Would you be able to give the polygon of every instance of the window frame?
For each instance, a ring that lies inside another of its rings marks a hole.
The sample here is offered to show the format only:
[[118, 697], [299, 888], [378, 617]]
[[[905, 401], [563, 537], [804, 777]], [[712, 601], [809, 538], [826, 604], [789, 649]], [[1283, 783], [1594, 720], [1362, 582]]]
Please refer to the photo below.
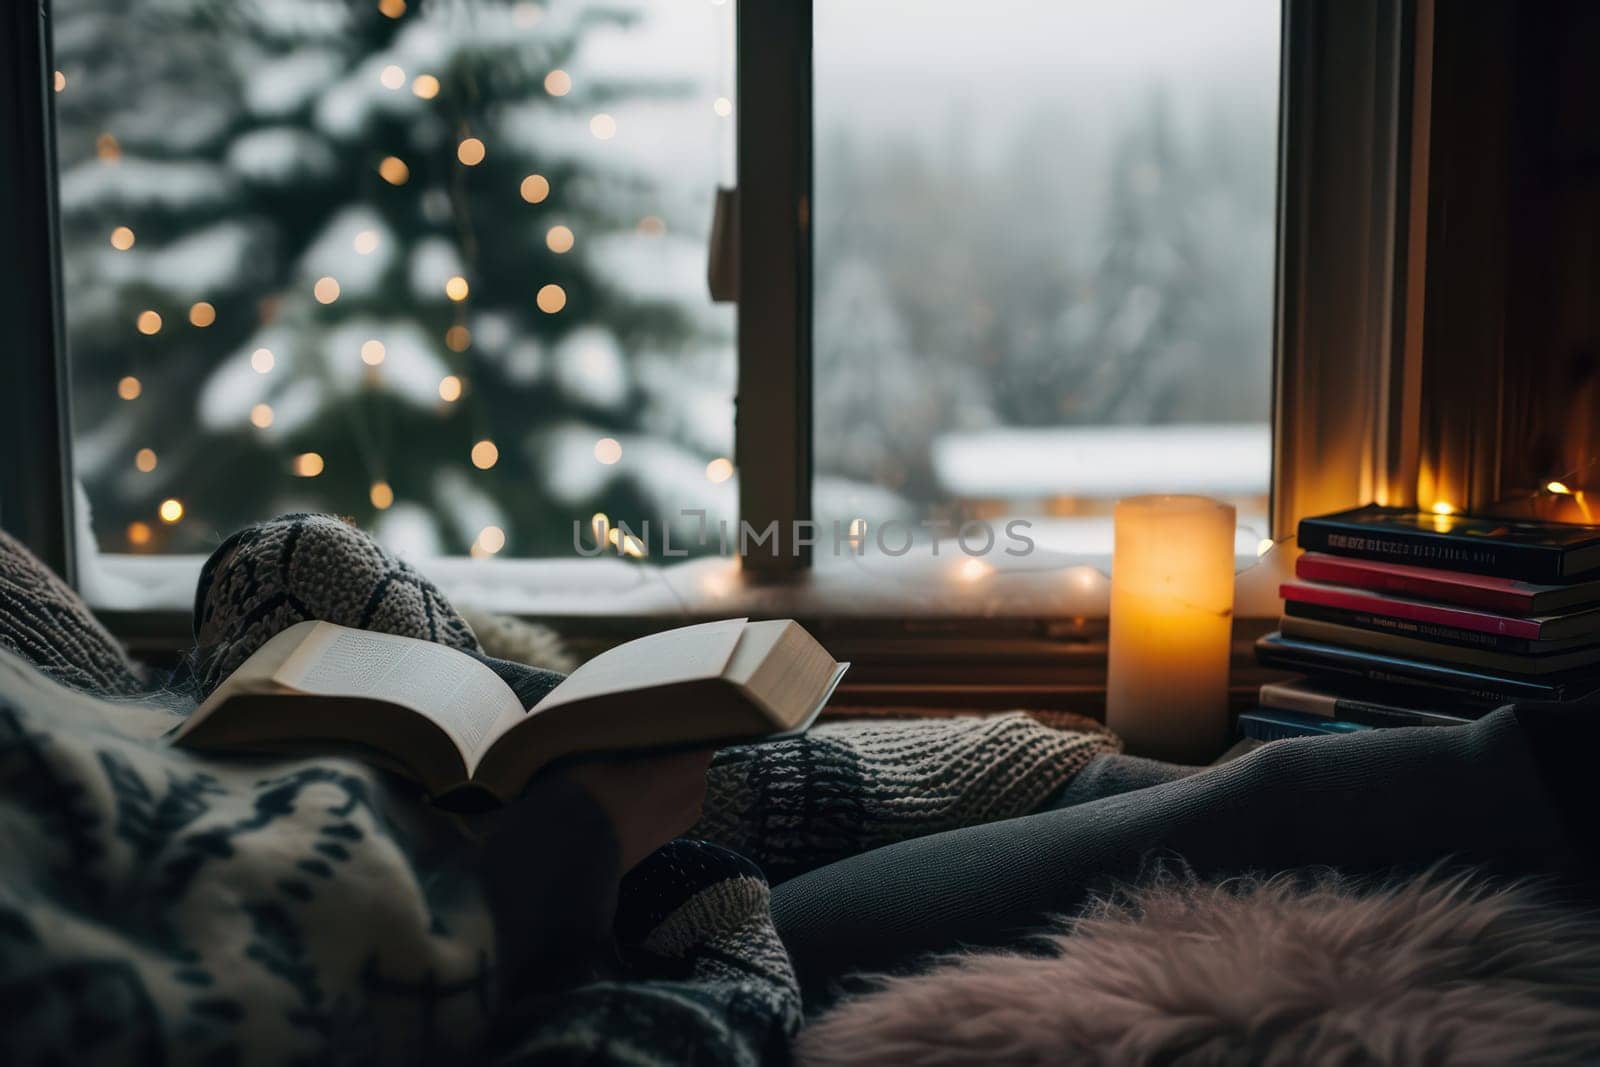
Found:
[[[1274, 303], [1272, 537], [1287, 540], [1301, 515], [1376, 498], [1398, 503], [1415, 498], [1420, 405], [1421, 297], [1426, 236], [1426, 101], [1413, 91], [1427, 76], [1433, 0], [1283, 0], [1277, 253]], [[735, 436], [741, 519], [758, 530], [777, 522], [777, 551], [762, 546], [741, 561], [756, 613], [795, 615], [859, 648], [857, 662], [937, 649], [947, 661], [975, 664], [972, 685], [984, 686], [1009, 658], [1008, 679], [1026, 667], [970, 635], [992, 631], [996, 620], [975, 614], [937, 621], [910, 608], [893, 618], [848, 618], [805, 596], [812, 562], [805, 550], [791, 551], [790, 533], [812, 515], [811, 382], [812, 0], [739, 0], [736, 30], [738, 369]], [[6, 525], [70, 581], [75, 571], [68, 364], [64, 340], [54, 165], [49, 2], [12, 6], [0, 24], [0, 59], [14, 65], [12, 106], [1, 107], [0, 142], [18, 164], [0, 179], [0, 231], [15, 240], [0, 301], [19, 348], [35, 358], [6, 360], [0, 410], [16, 462], [0, 469], [0, 502], [27, 502], [15, 513], [4, 507]], [[1034, 639], [1055, 643], [1056, 654], [1103, 672], [1104, 608], [1082, 602], [1056, 615], [1009, 621]], [[1289, 553], [1271, 553], [1269, 563], [1241, 572], [1236, 613], [1237, 685], [1253, 685], [1248, 645], [1280, 611], [1275, 585]], [[173, 612], [103, 611], [114, 630], [145, 650], [172, 649], [187, 640], [188, 619]], [[663, 623], [660, 615], [566, 617], [566, 632], [607, 640]], [[673, 618], [691, 617], [696, 605], [681, 603]], [[900, 642], [885, 654], [882, 635]]]
[[51, 21], [48, 2], [8, 4], [0, 18], [0, 69], [6, 73], [4, 87], [10, 106], [0, 107], [0, 143], [10, 164], [0, 170], [0, 247], [11, 249], [0, 266], [0, 322], [7, 323], [12, 355], [0, 361], [0, 456], [0, 517], [3, 527], [72, 584], [76, 577], [74, 525], [75, 507], [70, 439], [70, 389], [65, 352], [55, 158]]

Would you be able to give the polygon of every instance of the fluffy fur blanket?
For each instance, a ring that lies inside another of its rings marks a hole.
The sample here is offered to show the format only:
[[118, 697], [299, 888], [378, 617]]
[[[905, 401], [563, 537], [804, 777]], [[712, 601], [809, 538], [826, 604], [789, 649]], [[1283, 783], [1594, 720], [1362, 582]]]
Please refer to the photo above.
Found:
[[802, 1032], [797, 1048], [802, 1067], [1025, 1064], [1342, 1065], [1372, 1064], [1533, 1065], [1600, 1062], [1600, 924], [1550, 903], [1529, 887], [1493, 888], [1466, 876], [1427, 879], [1370, 892], [1332, 878], [1310, 884], [1285, 878], [1211, 886], [1172, 880], [1105, 903], [1042, 941], [1040, 954], [983, 953], [954, 957], [924, 975], [882, 980], [877, 990], [840, 1006]]

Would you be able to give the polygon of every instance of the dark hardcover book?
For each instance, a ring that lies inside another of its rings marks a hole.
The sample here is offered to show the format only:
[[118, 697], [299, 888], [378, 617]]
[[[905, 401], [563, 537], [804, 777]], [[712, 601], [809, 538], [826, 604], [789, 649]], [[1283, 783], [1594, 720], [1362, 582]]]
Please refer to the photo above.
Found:
[[1328, 719], [1318, 716], [1273, 709], [1258, 709], [1240, 713], [1237, 722], [1238, 733], [1244, 737], [1267, 741], [1318, 735], [1343, 734], [1366, 731], [1374, 728], [1360, 723]]
[[1486, 575], [1308, 552], [1296, 561], [1296, 576], [1305, 580], [1374, 591], [1426, 601], [1522, 617], [1551, 615], [1600, 605], [1600, 579], [1563, 585], [1543, 584]]
[[1532, 655], [1500, 652], [1474, 647], [1464, 647], [1415, 637], [1312, 619], [1285, 615], [1280, 621], [1280, 631], [1286, 636], [1309, 641], [1359, 648], [1407, 659], [1430, 660], [1498, 675], [1523, 676], [1545, 676], [1600, 670], [1600, 649], [1595, 646]]
[[1373, 505], [1299, 522], [1298, 546], [1311, 551], [1478, 573], [1533, 582], [1563, 583], [1600, 569], [1600, 526], [1553, 523], [1534, 520], [1432, 514], [1405, 509]]
[[1600, 695], [1600, 677], [1593, 673], [1530, 678], [1508, 677], [1440, 663], [1383, 654], [1373, 651], [1287, 637], [1280, 633], [1270, 633], [1256, 641], [1257, 660], [1265, 666], [1319, 676], [1353, 679], [1384, 687], [1410, 687], [1421, 706], [1439, 700], [1466, 705], [1476, 705], [1486, 709], [1524, 700], [1573, 702]]
[[1380, 688], [1327, 682], [1315, 683], [1303, 680], [1294, 682], [1268, 683], [1261, 686], [1258, 699], [1261, 707], [1366, 724], [1377, 727], [1430, 726], [1460, 725], [1481, 717], [1490, 709], [1449, 704], [1449, 711], [1436, 704], [1426, 708], [1404, 706], [1396, 702], [1396, 692], [1422, 695], [1407, 687]]
[[1284, 605], [1287, 617], [1315, 620], [1372, 631], [1467, 648], [1518, 655], [1537, 656], [1593, 648], [1600, 659], [1600, 638], [1590, 635], [1557, 639], [1536, 640], [1388, 615], [1380, 615], [1367, 611], [1328, 607], [1320, 604], [1290, 600]]

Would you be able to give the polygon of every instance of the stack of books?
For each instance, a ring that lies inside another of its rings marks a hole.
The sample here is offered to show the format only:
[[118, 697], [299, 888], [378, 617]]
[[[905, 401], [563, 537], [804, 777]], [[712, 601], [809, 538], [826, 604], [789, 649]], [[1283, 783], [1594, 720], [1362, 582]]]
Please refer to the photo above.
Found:
[[1397, 726], [1460, 724], [1507, 703], [1530, 700], [1566, 702], [1600, 699], [1600, 526], [1434, 514], [1372, 506], [1301, 521], [1296, 579], [1280, 586], [1286, 609], [1280, 629], [1257, 642], [1260, 663], [1305, 674], [1299, 681], [1263, 685], [1257, 710], [1240, 714], [1240, 733], [1260, 739]]

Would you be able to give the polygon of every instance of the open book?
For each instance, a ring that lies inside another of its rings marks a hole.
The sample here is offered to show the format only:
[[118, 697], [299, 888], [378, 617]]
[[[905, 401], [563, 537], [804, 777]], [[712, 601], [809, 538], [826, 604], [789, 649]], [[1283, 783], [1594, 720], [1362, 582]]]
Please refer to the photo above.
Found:
[[790, 620], [755, 622], [733, 619], [665, 631], [618, 646], [585, 663], [530, 709], [490, 667], [465, 653], [426, 641], [306, 621], [277, 634], [239, 667], [173, 736], [176, 744], [200, 749], [298, 754], [350, 751], [413, 778], [436, 796], [476, 785], [502, 800], [515, 797], [534, 774], [554, 760], [581, 753], [700, 747], [793, 735], [810, 726], [849, 665], [837, 663], [802, 627]]

